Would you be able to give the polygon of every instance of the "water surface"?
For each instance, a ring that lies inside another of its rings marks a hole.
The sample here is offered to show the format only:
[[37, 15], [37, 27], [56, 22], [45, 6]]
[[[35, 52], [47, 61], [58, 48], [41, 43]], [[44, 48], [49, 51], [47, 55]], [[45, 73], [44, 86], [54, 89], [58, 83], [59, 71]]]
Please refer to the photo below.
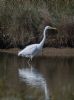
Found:
[[34, 58], [32, 62], [30, 63], [28, 63], [28, 59], [23, 58], [16, 55], [4, 53], [0, 53], [0, 100], [74, 100], [74, 57], [40, 57]]

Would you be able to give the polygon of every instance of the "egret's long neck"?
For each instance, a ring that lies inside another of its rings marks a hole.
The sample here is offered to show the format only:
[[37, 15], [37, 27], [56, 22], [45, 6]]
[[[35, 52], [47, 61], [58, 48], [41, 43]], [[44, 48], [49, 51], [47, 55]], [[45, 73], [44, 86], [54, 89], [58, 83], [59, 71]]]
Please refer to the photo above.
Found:
[[43, 38], [41, 42], [40, 41], [40, 46], [43, 47], [46, 37], [46, 30], [48, 29], [44, 29], [43, 36]]

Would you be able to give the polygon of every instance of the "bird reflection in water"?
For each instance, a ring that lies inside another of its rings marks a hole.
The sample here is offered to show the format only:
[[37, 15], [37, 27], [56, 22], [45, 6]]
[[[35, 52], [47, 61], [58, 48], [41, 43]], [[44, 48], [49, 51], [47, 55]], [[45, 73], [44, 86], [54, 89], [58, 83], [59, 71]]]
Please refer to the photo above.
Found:
[[45, 96], [45, 100], [49, 100], [49, 96], [48, 93], [49, 95], [48, 91], [46, 81], [42, 74], [40, 73], [31, 65], [31, 67], [27, 68], [23, 68], [18, 70], [20, 79], [25, 82], [29, 85], [33, 86], [34, 87], [41, 88], [44, 92]]

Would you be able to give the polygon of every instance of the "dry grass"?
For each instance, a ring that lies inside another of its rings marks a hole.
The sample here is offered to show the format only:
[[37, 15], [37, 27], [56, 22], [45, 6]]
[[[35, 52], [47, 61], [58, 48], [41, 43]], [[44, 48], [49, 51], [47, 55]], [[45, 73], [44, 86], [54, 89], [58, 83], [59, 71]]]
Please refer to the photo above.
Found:
[[[66, 1], [58, 0], [26, 0], [27, 1], [21, 0], [10, 0], [12, 1], [6, 0], [1, 0], [0, 3], [0, 48], [4, 48], [17, 47], [22, 48], [28, 44], [32, 43], [39, 42], [41, 37], [40, 36], [40, 35], [43, 31], [44, 26], [48, 25], [52, 25], [58, 28], [58, 32], [59, 31], [55, 38], [52, 38], [56, 40], [54, 42], [51, 38], [51, 44], [49, 40], [48, 39], [46, 45], [50, 47], [61, 47], [62, 45], [66, 47], [68, 46], [70, 47], [74, 47], [74, 35], [73, 37], [74, 31], [74, 12], [74, 8], [73, 3], [74, 5], [74, 0], [64, 0]], [[67, 32], [67, 29], [71, 29], [69, 30]], [[69, 26], [67, 24], [68, 22]], [[66, 29], [64, 27], [65, 25]], [[69, 34], [72, 33], [71, 35]], [[70, 36], [71, 38], [68, 37]], [[70, 44], [67, 43], [69, 42]], [[61, 26], [63, 27], [60, 27]], [[72, 27], [69, 27], [70, 26]]]

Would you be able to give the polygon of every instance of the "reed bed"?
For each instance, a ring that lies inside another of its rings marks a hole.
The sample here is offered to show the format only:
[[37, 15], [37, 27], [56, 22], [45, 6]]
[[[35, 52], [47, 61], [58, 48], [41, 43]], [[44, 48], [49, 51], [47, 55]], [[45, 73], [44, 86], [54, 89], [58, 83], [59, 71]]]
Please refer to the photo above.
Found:
[[45, 45], [45, 47], [74, 47], [74, 4], [74, 0], [0, 0], [0, 48], [8, 48], [15, 47], [22, 48], [29, 44], [37, 42], [37, 43], [41, 40], [42, 36], [41, 37], [44, 28], [46, 25], [50, 25], [54, 27], [57, 27], [58, 32], [50, 31], [51, 33], [50, 35], [46, 35], [48, 36]]

